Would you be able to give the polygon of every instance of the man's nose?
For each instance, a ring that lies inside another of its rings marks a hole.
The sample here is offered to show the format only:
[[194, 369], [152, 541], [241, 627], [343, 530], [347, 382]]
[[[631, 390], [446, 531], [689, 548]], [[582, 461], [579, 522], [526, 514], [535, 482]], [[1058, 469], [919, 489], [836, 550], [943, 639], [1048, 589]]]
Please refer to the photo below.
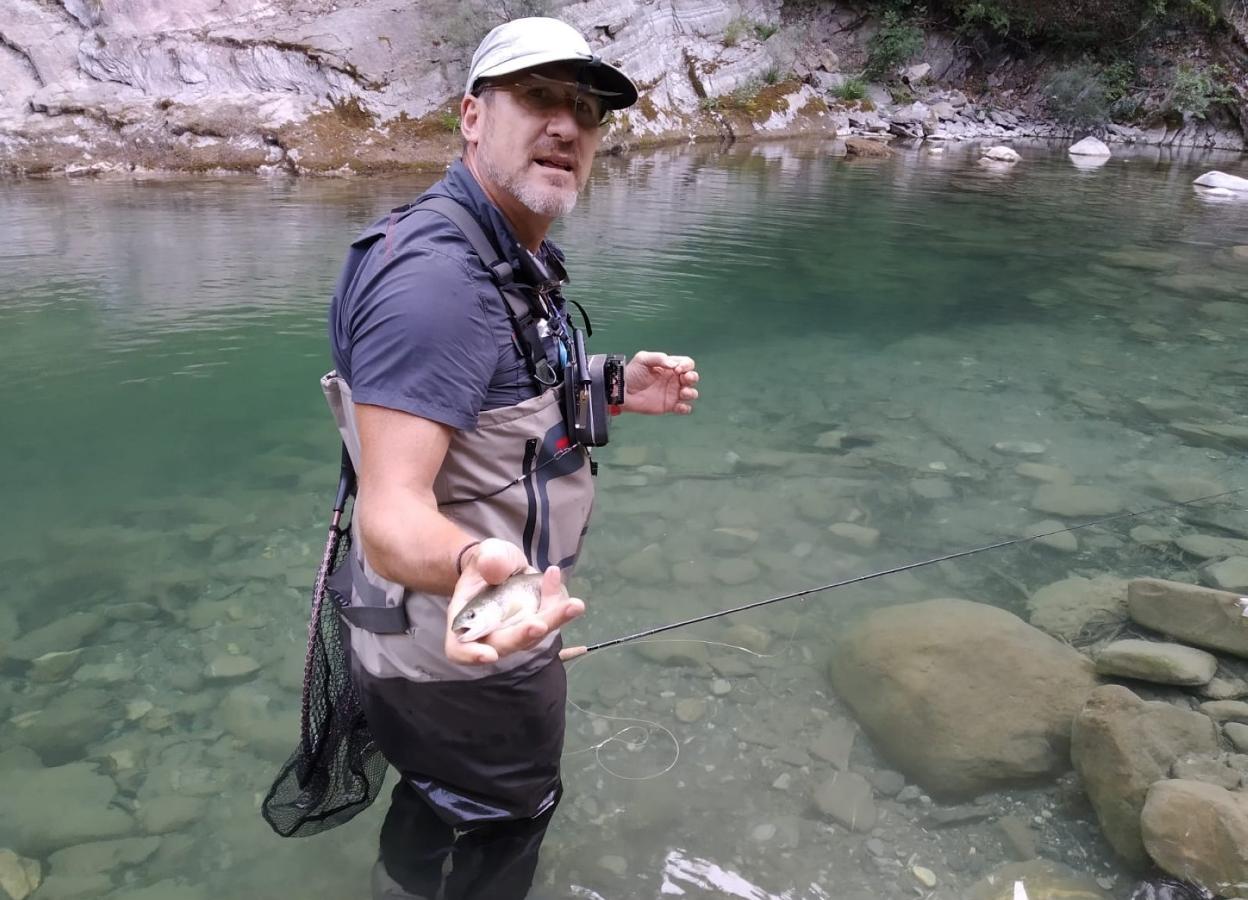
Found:
[[555, 108], [548, 119], [546, 131], [550, 135], [566, 141], [575, 140], [579, 133], [579, 127], [576, 120], [575, 109], [575, 99], [569, 98]]

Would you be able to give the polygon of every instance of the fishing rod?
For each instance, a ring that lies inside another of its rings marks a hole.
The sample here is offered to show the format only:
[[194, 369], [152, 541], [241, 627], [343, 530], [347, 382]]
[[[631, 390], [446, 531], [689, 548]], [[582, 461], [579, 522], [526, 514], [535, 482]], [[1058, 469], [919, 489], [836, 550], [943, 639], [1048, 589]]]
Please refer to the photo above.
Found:
[[1019, 537], [861, 575], [828, 584], [749, 603], [739, 606], [698, 616], [594, 644], [565, 648], [560, 653], [561, 660], [567, 661], [597, 650], [619, 645], [676, 629], [776, 603], [904, 572], [1009, 546], [1025, 544], [1039, 539], [1108, 523], [1220, 499], [1245, 492], [1248, 488], [1240, 488], [1193, 499], [1132, 512], [1121, 513], [1072, 526], [1025, 537]]

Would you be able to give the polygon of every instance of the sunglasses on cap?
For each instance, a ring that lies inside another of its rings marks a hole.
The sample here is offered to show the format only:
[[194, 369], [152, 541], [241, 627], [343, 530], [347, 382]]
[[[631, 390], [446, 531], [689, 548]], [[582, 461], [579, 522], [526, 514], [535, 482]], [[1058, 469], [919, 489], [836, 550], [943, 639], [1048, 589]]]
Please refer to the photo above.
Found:
[[578, 126], [588, 129], [598, 128], [608, 120], [610, 113], [602, 98], [620, 96], [616, 93], [596, 88], [583, 82], [575, 82], [556, 79], [530, 72], [514, 78], [504, 78], [480, 83], [473, 90], [473, 96], [479, 96], [484, 92], [492, 89], [509, 91], [525, 109], [539, 115], [549, 115], [553, 112], [571, 106]]

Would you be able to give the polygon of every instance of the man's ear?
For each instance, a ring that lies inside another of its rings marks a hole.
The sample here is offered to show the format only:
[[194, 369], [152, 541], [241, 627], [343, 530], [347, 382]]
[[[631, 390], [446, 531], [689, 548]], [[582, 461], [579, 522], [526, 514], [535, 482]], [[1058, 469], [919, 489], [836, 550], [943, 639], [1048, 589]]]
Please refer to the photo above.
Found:
[[460, 124], [460, 132], [466, 142], [475, 143], [479, 140], [480, 133], [483, 102], [481, 97], [465, 95], [461, 101]]

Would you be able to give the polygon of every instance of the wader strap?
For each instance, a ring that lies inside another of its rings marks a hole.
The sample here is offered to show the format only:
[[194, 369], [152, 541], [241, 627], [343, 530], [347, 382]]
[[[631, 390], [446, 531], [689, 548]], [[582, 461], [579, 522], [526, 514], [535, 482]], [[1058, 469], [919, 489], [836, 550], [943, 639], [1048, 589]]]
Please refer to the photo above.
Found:
[[386, 607], [348, 606], [339, 608], [341, 615], [350, 625], [375, 634], [397, 634], [406, 633], [410, 626], [405, 606]]
[[[353, 548], [349, 560], [328, 577], [326, 586], [343, 619], [351, 625], [376, 634], [397, 634], [409, 632], [411, 626], [405, 605], [386, 606], [386, 592], [372, 584], [365, 574], [359, 549]], [[351, 602], [354, 595], [358, 603]]]
[[445, 217], [464, 235], [491, 273], [502, 295], [520, 341], [530, 377], [543, 388], [550, 387], [558, 381], [558, 377], [542, 349], [542, 343], [537, 328], [537, 320], [530, 302], [515, 280], [513, 267], [500, 254], [471, 213], [458, 202], [447, 197], [434, 195], [421, 198], [411, 208], [427, 209]]

